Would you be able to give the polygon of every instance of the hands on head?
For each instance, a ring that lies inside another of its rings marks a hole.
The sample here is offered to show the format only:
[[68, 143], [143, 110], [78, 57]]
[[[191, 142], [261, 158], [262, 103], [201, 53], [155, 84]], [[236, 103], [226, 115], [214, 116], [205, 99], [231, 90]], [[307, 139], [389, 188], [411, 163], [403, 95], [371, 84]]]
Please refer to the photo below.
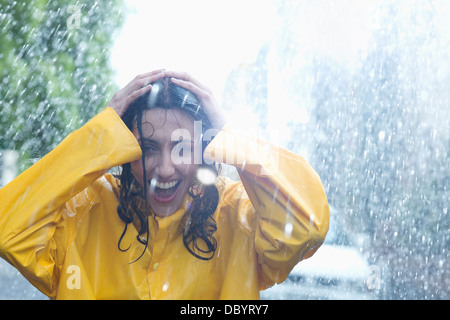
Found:
[[170, 77], [172, 83], [185, 89], [193, 93], [198, 99], [212, 124], [213, 128], [220, 130], [225, 123], [225, 118], [223, 112], [219, 106], [212, 93], [211, 90], [204, 85], [195, 78], [185, 72], [171, 71], [167, 71], [164, 69], [157, 70], [142, 74], [137, 76], [122, 89], [115, 94], [108, 105], [114, 109], [121, 118], [133, 101], [144, 94], [152, 90], [152, 83], [165, 77]]

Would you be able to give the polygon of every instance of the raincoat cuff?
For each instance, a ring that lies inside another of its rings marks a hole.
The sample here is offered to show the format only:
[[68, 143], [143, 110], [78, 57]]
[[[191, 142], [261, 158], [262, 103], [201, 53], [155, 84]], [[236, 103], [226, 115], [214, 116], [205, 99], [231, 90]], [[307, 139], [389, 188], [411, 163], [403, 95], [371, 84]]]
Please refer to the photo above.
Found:
[[222, 129], [209, 144], [205, 150], [204, 154], [204, 158], [207, 163], [214, 162], [222, 163], [234, 166], [253, 175], [260, 176], [270, 176], [278, 174], [279, 164], [280, 148], [274, 144], [260, 138], [244, 129], [236, 129], [230, 125], [226, 124]]

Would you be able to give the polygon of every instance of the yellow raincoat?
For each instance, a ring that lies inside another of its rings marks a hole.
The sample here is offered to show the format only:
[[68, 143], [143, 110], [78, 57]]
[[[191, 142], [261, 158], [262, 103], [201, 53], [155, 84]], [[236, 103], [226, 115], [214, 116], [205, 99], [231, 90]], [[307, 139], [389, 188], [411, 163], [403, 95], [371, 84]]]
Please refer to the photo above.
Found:
[[71, 134], [51, 152], [5, 187], [0, 190], [0, 256], [14, 266], [37, 288], [52, 299], [259, 299], [259, 291], [285, 280], [291, 270], [299, 261], [312, 255], [324, 240], [329, 225], [329, 211], [327, 199], [318, 176], [302, 158], [283, 149], [275, 149], [264, 156], [242, 151], [263, 143], [256, 139], [246, 139], [224, 128], [212, 141], [205, 152], [205, 156], [213, 160], [239, 166], [242, 170], [240, 183], [220, 177], [217, 183], [220, 199], [215, 215], [217, 248], [213, 259], [205, 262], [193, 256], [184, 247], [179, 226], [189, 199], [187, 195], [185, 203], [177, 212], [166, 218], [150, 219], [150, 239], [148, 248], [140, 260], [132, 263], [143, 251], [144, 245], [138, 242], [136, 228], [131, 223], [121, 243], [121, 248], [130, 248], [124, 252], [118, 250], [118, 241], [125, 227], [117, 213], [119, 187], [118, 180], [107, 172], [110, 168], [141, 158], [141, 150], [136, 139], [112, 108], [107, 107], [84, 126]]

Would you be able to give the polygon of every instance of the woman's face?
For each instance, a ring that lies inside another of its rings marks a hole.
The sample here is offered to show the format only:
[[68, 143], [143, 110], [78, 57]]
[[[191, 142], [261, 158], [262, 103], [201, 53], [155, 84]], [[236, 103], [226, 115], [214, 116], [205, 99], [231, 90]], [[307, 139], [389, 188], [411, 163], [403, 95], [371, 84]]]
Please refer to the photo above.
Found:
[[[140, 137], [136, 125], [132, 130], [140, 144], [145, 157], [146, 182], [144, 178], [141, 158], [131, 163], [132, 173], [143, 189], [144, 183], [147, 184], [148, 202], [152, 210], [157, 216], [166, 217], [174, 213], [182, 203], [194, 178], [198, 165], [194, 163], [192, 158], [186, 160], [186, 151], [193, 150], [194, 124], [194, 119], [186, 113], [176, 108], [167, 110], [159, 108], [145, 110], [142, 117], [142, 131], [143, 137]], [[179, 161], [182, 155], [184, 161]]]

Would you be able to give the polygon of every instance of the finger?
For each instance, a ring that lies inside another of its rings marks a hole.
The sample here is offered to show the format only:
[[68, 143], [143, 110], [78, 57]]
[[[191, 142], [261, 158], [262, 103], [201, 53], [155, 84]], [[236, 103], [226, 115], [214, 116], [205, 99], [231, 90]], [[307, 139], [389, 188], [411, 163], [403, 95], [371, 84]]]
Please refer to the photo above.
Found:
[[125, 92], [126, 95], [130, 94], [142, 88], [147, 86], [152, 83], [160, 79], [164, 78], [165, 75], [164, 72], [154, 73], [148, 73], [146, 77], [137, 77], [124, 88]]
[[150, 91], [151, 91], [152, 87], [153, 86], [149, 85], [147, 86], [135, 91], [128, 96], [125, 100], [125, 104], [126, 108], [134, 101], [141, 96], [146, 93]]
[[192, 82], [179, 79], [173, 77], [169, 80], [173, 83], [191, 92], [195, 95], [196, 95], [198, 99], [202, 100], [208, 96], [208, 91], [204, 90]]
[[166, 71], [165, 74], [168, 78], [169, 77], [175, 78], [186, 82], [191, 82], [197, 86], [198, 87], [206, 91], [209, 91], [209, 89], [194, 77], [188, 73], [187, 72], [173, 71]]
[[160, 69], [145, 73], [141, 74], [136, 76], [135, 79], [147, 78], [165, 71], [164, 67], [163, 69]]

